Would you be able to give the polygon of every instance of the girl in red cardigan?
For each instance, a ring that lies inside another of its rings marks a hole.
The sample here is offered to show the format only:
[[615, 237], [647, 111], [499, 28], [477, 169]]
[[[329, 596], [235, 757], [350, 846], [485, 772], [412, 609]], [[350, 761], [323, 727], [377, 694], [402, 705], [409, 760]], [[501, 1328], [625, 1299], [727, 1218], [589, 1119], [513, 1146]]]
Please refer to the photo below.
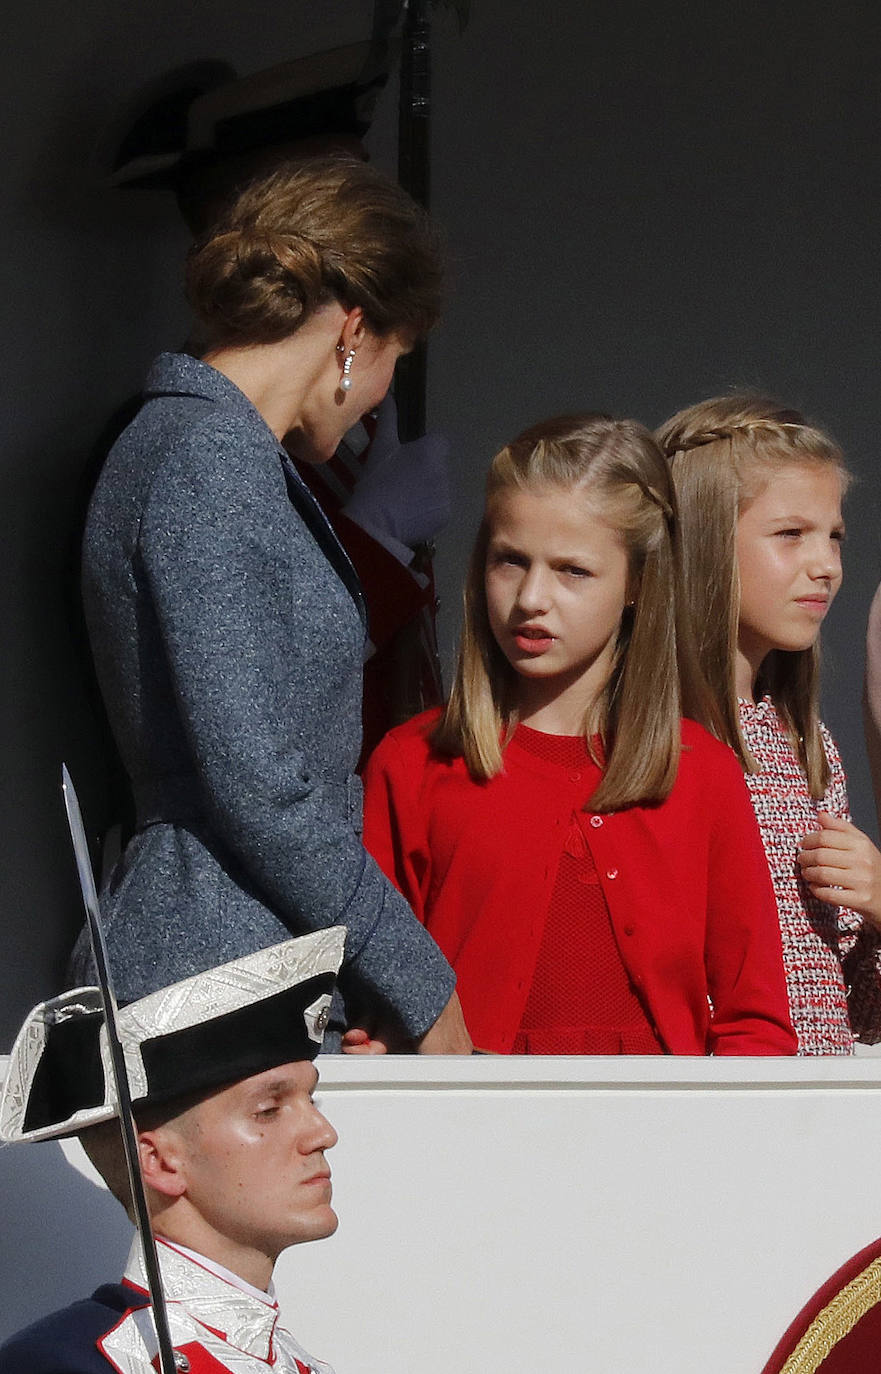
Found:
[[674, 495], [667, 466], [651, 434], [637, 423], [590, 414], [552, 419], [525, 432], [496, 456], [489, 472], [486, 507], [466, 585], [464, 633], [453, 691], [444, 712], [429, 712], [387, 734], [365, 770], [365, 842], [451, 961], [469, 1028], [477, 1046], [499, 1053], [584, 1053], [789, 1054], [796, 1046], [788, 1015], [779, 933], [768, 871], [740, 768], [732, 752], [682, 713], [707, 717], [707, 694], [689, 653], [677, 610]]

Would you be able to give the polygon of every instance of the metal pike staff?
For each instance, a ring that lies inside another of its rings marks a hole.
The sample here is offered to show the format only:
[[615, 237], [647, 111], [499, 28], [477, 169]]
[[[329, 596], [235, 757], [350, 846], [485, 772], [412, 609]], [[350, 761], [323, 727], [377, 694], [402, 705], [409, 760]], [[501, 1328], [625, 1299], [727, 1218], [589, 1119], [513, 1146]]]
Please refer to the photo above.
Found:
[[[460, 34], [469, 18], [470, 0], [402, 0], [403, 18], [398, 117], [398, 180], [405, 190], [427, 210], [430, 202], [431, 35], [430, 7], [444, 6], [457, 12]], [[423, 610], [416, 626], [407, 627], [399, 637], [399, 660], [411, 664], [400, 720], [443, 699], [443, 676], [437, 639], [436, 604]], [[427, 345], [419, 339], [411, 353], [400, 359], [396, 371], [395, 399], [397, 404], [399, 436], [404, 443], [419, 439], [426, 432]], [[412, 571], [427, 578], [430, 592], [434, 597], [433, 541], [416, 546]], [[378, 10], [384, 0], [376, 0]]]
[[[430, 203], [430, 136], [431, 86], [430, 9], [440, 4], [457, 12], [460, 33], [467, 23], [470, 10], [469, 0], [405, 0], [402, 42], [398, 128], [398, 178], [400, 183], [419, 204], [428, 210]], [[426, 425], [427, 352], [424, 341], [420, 341], [409, 355], [399, 361], [395, 395], [398, 408], [400, 438], [405, 442], [423, 436]]]
[[[401, 184], [418, 203], [428, 210], [430, 199], [430, 34], [429, 0], [406, 0], [403, 30], [398, 121], [398, 178]], [[426, 425], [427, 349], [425, 340], [419, 340], [413, 350], [399, 362], [395, 394], [398, 411], [400, 439], [405, 442], [423, 436]]]
[[109, 970], [109, 963], [100, 917], [97, 893], [78, 799], [67, 767], [62, 763], [62, 789], [102, 999], [115, 1093], [137, 1229], [140, 1238], [159, 1352], [160, 1374], [178, 1374], [168, 1322], [158, 1258], [140, 1169], [130, 1091], [118, 1026], [117, 1005]]

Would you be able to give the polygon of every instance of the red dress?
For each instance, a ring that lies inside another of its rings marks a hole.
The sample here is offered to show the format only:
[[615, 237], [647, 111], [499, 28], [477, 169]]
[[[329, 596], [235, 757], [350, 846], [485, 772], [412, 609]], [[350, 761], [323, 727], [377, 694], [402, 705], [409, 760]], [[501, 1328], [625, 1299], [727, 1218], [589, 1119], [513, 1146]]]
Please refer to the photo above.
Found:
[[[584, 823], [616, 945], [629, 981], [664, 1050], [679, 1054], [794, 1054], [797, 1045], [789, 1017], [778, 920], [768, 868], [740, 765], [732, 752], [692, 721], [684, 720], [681, 762], [672, 792], [663, 803], [604, 814], [586, 812]], [[508, 1054], [522, 1027], [572, 816], [596, 790], [602, 772], [586, 753], [583, 765], [562, 768], [524, 747], [522, 734], [507, 745], [502, 773], [485, 782], [474, 782], [462, 759], [440, 755], [428, 739], [439, 713], [430, 711], [387, 734], [365, 769], [365, 844], [406, 897], [454, 967], [467, 1024], [477, 1047]]]
[[[573, 809], [557, 872], [529, 994], [513, 1049], [513, 1053], [550, 1054], [658, 1054], [664, 1050], [627, 974], [591, 850], [589, 818], [581, 807]], [[560, 769], [564, 782], [567, 772], [591, 765], [584, 737], [555, 736], [519, 725], [515, 737], [522, 748]]]

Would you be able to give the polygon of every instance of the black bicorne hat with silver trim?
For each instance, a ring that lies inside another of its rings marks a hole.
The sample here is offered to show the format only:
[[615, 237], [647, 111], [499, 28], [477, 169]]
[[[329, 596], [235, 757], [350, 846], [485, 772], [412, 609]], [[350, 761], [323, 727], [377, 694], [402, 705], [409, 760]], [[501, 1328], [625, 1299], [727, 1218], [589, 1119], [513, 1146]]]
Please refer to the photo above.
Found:
[[[321, 1047], [336, 975], [343, 956], [345, 928], [333, 927], [261, 950], [173, 984], [119, 1009], [118, 1022], [133, 1106], [161, 1106], [182, 1097], [207, 1092], [287, 1062], [314, 1059]], [[0, 1095], [0, 1141], [41, 1140], [70, 1135], [117, 1115], [110, 1060], [99, 988], [74, 989], [38, 1005], [28, 1016], [14, 1044]]]

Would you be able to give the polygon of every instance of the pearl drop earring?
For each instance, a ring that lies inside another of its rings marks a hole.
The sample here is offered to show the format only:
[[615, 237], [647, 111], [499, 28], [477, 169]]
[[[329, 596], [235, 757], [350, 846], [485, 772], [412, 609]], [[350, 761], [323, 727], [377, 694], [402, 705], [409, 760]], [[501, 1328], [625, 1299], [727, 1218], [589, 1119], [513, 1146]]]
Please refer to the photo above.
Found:
[[351, 389], [352, 383], [350, 374], [355, 354], [355, 349], [350, 349], [347, 354], [344, 361], [342, 374], [339, 384], [340, 388], [343, 392], [347, 392]]

